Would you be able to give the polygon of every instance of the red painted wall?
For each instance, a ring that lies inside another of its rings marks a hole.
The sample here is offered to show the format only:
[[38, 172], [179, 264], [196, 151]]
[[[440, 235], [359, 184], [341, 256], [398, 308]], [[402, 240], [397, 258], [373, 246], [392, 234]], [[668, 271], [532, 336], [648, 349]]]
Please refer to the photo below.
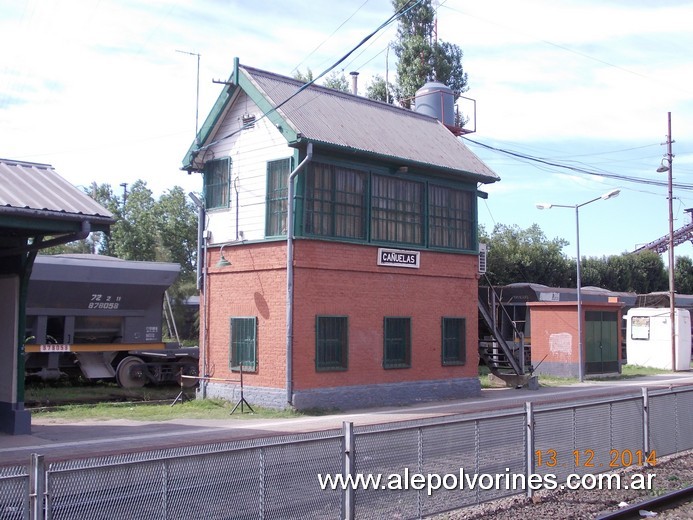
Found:
[[[577, 302], [532, 302], [527, 304], [531, 315], [531, 342], [532, 362], [535, 367], [541, 362], [569, 363], [578, 363]], [[584, 313], [588, 311], [620, 311], [622, 304], [616, 303], [586, 303], [582, 302], [583, 318], [583, 335], [585, 330]], [[566, 352], [561, 347], [561, 342], [554, 337], [553, 351], [551, 347], [551, 337], [559, 334], [568, 334], [570, 338], [570, 352]], [[618, 355], [620, 360], [621, 326], [621, 312], [618, 312], [617, 328], [618, 334]]]

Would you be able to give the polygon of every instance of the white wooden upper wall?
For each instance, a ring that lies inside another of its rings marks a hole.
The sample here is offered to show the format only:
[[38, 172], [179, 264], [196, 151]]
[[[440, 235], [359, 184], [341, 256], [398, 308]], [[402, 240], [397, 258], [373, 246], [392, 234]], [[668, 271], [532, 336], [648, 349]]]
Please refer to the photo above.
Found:
[[[267, 162], [293, 156], [293, 148], [288, 147], [286, 140], [268, 118], [261, 118], [262, 113], [255, 104], [245, 93], [241, 92], [227, 112], [212, 140], [217, 140], [231, 134], [232, 136], [213, 145], [204, 157], [205, 161], [227, 157], [231, 157], [231, 203], [229, 208], [208, 210], [207, 230], [211, 232], [210, 244], [220, 244], [237, 240], [237, 231], [242, 231], [245, 240], [262, 240], [265, 235], [267, 172]], [[256, 117], [255, 127], [239, 131], [243, 124], [244, 115]], [[238, 229], [236, 225], [236, 216], [238, 206]]]

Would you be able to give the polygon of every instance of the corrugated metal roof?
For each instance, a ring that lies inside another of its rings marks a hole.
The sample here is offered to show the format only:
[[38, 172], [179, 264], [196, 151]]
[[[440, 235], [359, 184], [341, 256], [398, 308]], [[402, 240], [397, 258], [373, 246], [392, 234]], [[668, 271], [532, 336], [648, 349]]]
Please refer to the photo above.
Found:
[[47, 212], [47, 216], [54, 214], [63, 218], [74, 216], [74, 220], [85, 220], [84, 216], [107, 222], [113, 220], [113, 215], [100, 204], [65, 180], [48, 164], [31, 163], [5, 159], [0, 159], [0, 213], [17, 213], [27, 209], [26, 213]]
[[[302, 137], [310, 141], [321, 142], [413, 163], [423, 164], [478, 176], [481, 182], [495, 182], [500, 178], [441, 123], [434, 118], [406, 109], [316, 85], [312, 85], [296, 95], [278, 109], [283, 118], [289, 122]], [[240, 70], [275, 107], [288, 99], [297, 92], [304, 83], [293, 79], [246, 66], [240, 66]]]

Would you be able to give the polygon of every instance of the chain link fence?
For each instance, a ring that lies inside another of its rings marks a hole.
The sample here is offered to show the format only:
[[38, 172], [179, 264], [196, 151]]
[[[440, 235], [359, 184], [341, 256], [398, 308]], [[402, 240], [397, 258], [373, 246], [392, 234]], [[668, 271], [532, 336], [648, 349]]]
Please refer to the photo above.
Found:
[[[559, 482], [572, 474], [594, 474], [654, 461], [658, 457], [693, 449], [693, 387], [655, 391], [643, 390], [642, 395], [557, 405], [534, 405], [527, 403], [524, 408], [460, 415], [354, 428], [349, 422], [338, 430], [59, 462], [44, 467], [42, 455], [34, 455], [29, 466], [0, 468], [0, 519], [101, 519], [124, 518], [151, 519], [262, 519], [419, 518], [517, 494], [531, 495], [530, 475], [554, 475]], [[372, 481], [355, 489], [320, 485], [318, 475], [382, 476], [378, 482]]]

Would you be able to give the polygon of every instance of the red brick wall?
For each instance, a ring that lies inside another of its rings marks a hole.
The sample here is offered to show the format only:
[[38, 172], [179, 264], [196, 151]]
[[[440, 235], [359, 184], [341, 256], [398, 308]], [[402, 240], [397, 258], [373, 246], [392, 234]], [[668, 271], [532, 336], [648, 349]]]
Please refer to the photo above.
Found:
[[[477, 331], [477, 273], [478, 261], [477, 256], [421, 251], [420, 269], [377, 266], [377, 247], [331, 242], [296, 240], [295, 258], [294, 381], [295, 389], [467, 377], [478, 377]], [[315, 315], [348, 315], [349, 333], [349, 370], [342, 372], [316, 372], [315, 367]], [[382, 369], [384, 316], [411, 317], [412, 335], [411, 369]], [[467, 361], [464, 366], [441, 366], [441, 320], [443, 316], [466, 317]]]
[[[420, 269], [384, 267], [376, 265], [378, 247], [325, 241], [296, 240], [294, 282], [294, 388], [298, 390], [311, 388], [467, 377], [478, 377], [477, 331], [477, 257], [473, 255], [450, 254], [422, 251]], [[286, 242], [280, 241], [248, 245], [226, 246], [223, 254], [233, 265], [223, 268], [214, 267], [220, 255], [217, 249], [210, 252], [209, 327], [210, 366], [214, 368], [214, 378], [238, 378], [228, 370], [230, 330], [228, 318], [258, 316], [258, 371], [245, 377], [247, 385], [284, 388], [286, 378]], [[349, 370], [341, 372], [315, 372], [315, 315], [343, 315], [349, 317]], [[383, 339], [383, 320], [385, 316], [412, 317], [412, 346], [411, 369], [382, 369]], [[441, 320], [442, 316], [466, 318], [467, 360], [465, 366], [441, 366]]]
[[281, 241], [244, 245], [224, 246], [224, 255], [233, 265], [217, 269], [216, 263], [219, 259], [219, 250], [210, 250], [209, 269], [209, 362], [213, 377], [225, 379], [237, 379], [239, 374], [229, 371], [230, 317], [257, 317], [258, 368], [255, 373], [244, 373], [244, 383], [253, 386], [263, 386], [281, 388], [285, 387], [286, 330], [286, 242]]

